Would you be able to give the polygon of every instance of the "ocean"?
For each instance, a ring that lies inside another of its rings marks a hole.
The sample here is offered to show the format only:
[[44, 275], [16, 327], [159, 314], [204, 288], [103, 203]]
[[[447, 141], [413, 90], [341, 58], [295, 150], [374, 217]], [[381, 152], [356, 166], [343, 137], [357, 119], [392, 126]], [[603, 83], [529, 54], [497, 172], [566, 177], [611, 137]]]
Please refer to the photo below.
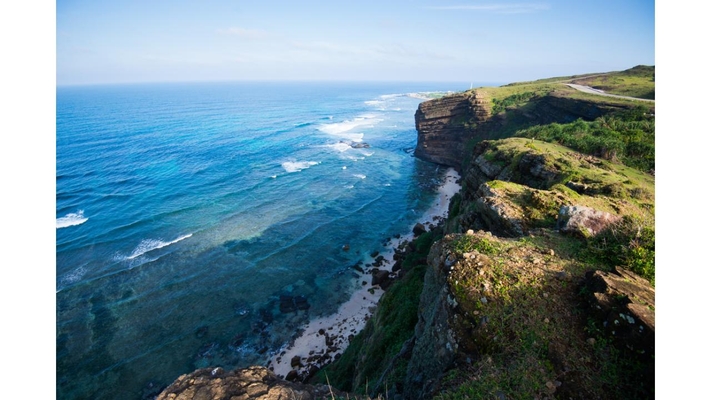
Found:
[[[353, 266], [386, 246], [388, 238], [408, 232], [434, 200], [437, 187], [443, 183], [445, 168], [412, 157], [417, 138], [413, 117], [419, 103], [437, 92], [466, 90], [468, 84], [440, 83], [234, 82], [226, 83], [182, 83], [57, 87], [56, 119], [56, 335], [57, 399], [149, 399], [180, 375], [204, 367], [236, 368], [265, 363], [313, 318], [334, 313], [361, 284], [362, 278]], [[296, 310], [284, 310], [284, 298], [293, 299]]]

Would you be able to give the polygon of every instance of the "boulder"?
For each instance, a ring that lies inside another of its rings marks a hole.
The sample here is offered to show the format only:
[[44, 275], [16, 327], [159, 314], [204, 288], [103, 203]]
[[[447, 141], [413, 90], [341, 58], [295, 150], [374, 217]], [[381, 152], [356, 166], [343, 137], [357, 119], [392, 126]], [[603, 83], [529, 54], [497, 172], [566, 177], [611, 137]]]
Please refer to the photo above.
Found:
[[412, 230], [415, 237], [416, 237], [426, 232], [427, 231], [425, 226], [421, 223], [417, 223], [413, 228], [413, 230]]
[[613, 223], [620, 221], [622, 217], [588, 207], [576, 205], [564, 206], [560, 208], [557, 224], [557, 228], [563, 233], [581, 235], [585, 237], [596, 235]]
[[389, 279], [389, 272], [386, 270], [380, 270], [376, 268], [372, 270], [372, 280], [371, 284], [374, 285], [380, 285], [380, 286]]
[[591, 315], [620, 348], [631, 350], [643, 358], [648, 360], [653, 357], [655, 349], [655, 290], [648, 281], [633, 272], [617, 267], [612, 272], [598, 271], [590, 271], [585, 275], [584, 287], [585, 299]]

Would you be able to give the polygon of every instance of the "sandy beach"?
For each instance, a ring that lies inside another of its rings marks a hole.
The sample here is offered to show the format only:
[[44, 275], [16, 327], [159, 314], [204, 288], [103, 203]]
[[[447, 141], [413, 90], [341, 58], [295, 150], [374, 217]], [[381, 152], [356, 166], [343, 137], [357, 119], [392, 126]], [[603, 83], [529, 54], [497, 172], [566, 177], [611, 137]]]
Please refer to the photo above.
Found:
[[[300, 336], [292, 343], [279, 351], [269, 360], [267, 367], [282, 377], [297, 374], [302, 377], [332, 361], [346, 349], [352, 337], [363, 329], [368, 319], [372, 316], [378, 302], [384, 292], [378, 285], [371, 286], [370, 264], [375, 260], [371, 257], [366, 261], [366, 267], [357, 282], [368, 282], [356, 290], [347, 302], [341, 305], [335, 314], [314, 319], [305, 326]], [[447, 216], [449, 201], [460, 190], [459, 174], [451, 168], [446, 171], [445, 181], [438, 189], [438, 193], [432, 205], [418, 222], [430, 229]], [[410, 233], [389, 240], [386, 251], [378, 255], [384, 257], [378, 269], [392, 271], [395, 251], [402, 243], [413, 240], [414, 235], [410, 229]]]

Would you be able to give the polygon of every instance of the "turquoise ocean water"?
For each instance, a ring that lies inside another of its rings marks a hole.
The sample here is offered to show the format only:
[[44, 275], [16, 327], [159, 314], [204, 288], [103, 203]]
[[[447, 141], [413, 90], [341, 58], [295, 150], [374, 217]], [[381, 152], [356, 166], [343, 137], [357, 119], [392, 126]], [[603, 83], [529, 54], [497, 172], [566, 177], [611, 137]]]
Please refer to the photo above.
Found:
[[[445, 169], [412, 157], [417, 138], [413, 115], [422, 98], [415, 93], [466, 90], [468, 84], [436, 83], [211, 83], [57, 87], [56, 300], [57, 399], [147, 399], [180, 375], [201, 367], [218, 366], [228, 369], [263, 363], [311, 318], [335, 312], [358, 284], [352, 266], [383, 246], [386, 238], [407, 232], [431, 203]], [[308, 310], [281, 312], [280, 296], [300, 296], [308, 302]]]

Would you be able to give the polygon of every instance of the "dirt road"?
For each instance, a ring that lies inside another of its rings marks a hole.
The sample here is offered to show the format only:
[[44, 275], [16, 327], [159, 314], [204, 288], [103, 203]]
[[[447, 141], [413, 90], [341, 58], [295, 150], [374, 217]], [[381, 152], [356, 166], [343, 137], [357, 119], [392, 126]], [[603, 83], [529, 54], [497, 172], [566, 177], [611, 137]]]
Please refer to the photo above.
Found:
[[649, 99], [644, 99], [626, 96], [616, 95], [607, 93], [601, 90], [595, 89], [591, 87], [587, 86], [580, 85], [574, 84], [565, 84], [568, 86], [583, 92], [593, 94], [617, 98], [626, 99], [636, 100], [650, 102], [655, 102], [655, 100]]

